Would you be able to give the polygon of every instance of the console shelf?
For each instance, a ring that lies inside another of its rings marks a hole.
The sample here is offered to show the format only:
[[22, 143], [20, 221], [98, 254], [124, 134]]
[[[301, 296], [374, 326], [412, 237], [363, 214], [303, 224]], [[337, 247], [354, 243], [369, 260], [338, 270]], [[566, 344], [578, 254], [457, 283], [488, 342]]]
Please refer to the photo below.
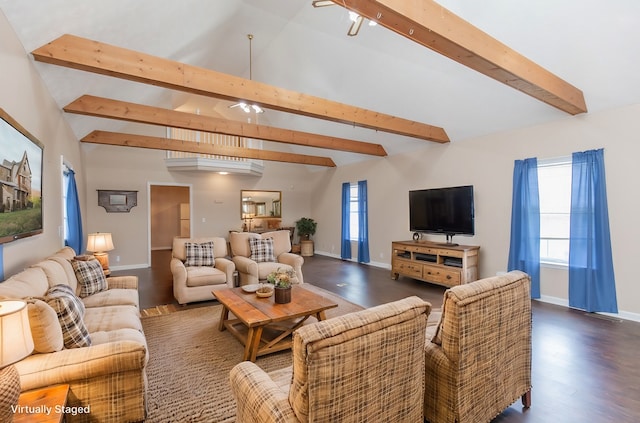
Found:
[[392, 262], [391, 277], [395, 280], [401, 275], [424, 281], [449, 287], [474, 281], [478, 279], [478, 272], [479, 246], [451, 245], [441, 244], [428, 241], [410, 241], [392, 241]]

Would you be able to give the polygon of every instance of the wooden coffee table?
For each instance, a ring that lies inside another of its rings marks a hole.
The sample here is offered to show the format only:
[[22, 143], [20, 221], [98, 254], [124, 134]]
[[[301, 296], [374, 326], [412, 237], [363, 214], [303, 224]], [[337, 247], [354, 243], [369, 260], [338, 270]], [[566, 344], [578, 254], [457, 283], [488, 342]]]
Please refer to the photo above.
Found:
[[[267, 298], [260, 298], [254, 293], [248, 293], [239, 288], [232, 288], [213, 291], [213, 294], [223, 306], [219, 324], [219, 331], [227, 330], [245, 345], [243, 360], [255, 361], [256, 357], [267, 354], [291, 348], [291, 333], [301, 326], [309, 317], [314, 316], [318, 321], [325, 320], [325, 310], [339, 306], [337, 304], [322, 296], [298, 286], [292, 286], [291, 302], [287, 304], [275, 304], [273, 295]], [[230, 318], [228, 313], [232, 313], [235, 318]]]

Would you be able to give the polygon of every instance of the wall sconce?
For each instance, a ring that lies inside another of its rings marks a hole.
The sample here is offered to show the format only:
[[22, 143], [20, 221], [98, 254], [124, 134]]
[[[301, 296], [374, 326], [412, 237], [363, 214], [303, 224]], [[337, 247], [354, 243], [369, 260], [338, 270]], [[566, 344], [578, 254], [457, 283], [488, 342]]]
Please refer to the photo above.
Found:
[[105, 275], [110, 275], [109, 264], [109, 257], [107, 252], [114, 249], [111, 233], [92, 233], [88, 235], [87, 250], [92, 253], [101, 264]]
[[17, 405], [21, 390], [19, 373], [13, 364], [31, 354], [34, 348], [29, 322], [27, 304], [23, 301], [0, 301], [0, 393], [0, 421], [12, 421], [14, 412], [13, 407]]

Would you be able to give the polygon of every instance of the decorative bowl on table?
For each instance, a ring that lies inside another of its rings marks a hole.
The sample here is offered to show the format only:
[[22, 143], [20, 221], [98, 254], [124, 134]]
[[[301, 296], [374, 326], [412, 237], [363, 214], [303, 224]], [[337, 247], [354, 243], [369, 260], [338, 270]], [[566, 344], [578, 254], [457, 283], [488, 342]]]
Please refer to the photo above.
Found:
[[273, 295], [274, 291], [273, 286], [266, 284], [261, 286], [255, 291], [257, 296], [263, 298], [267, 298]]

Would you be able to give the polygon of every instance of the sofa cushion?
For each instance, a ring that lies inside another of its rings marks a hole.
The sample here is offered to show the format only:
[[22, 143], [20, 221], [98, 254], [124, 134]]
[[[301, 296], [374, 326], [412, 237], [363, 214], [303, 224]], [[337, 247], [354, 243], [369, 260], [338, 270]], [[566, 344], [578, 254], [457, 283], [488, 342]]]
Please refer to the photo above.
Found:
[[46, 301], [55, 311], [62, 330], [64, 347], [69, 349], [83, 347], [91, 345], [91, 339], [83, 320], [85, 309], [83, 303], [77, 298], [68, 285], [61, 284], [50, 288], [46, 294]]
[[228, 253], [226, 240], [222, 237], [200, 237], [192, 238], [174, 237], [172, 248], [172, 256], [184, 262], [186, 259], [186, 250], [185, 245], [187, 242], [200, 243], [208, 242], [210, 241], [214, 243], [214, 258], [227, 256]]
[[186, 257], [185, 266], [215, 266], [214, 253], [214, 243], [210, 240], [209, 242], [199, 243], [187, 242], [185, 245]]
[[101, 307], [119, 305], [130, 305], [139, 308], [139, 298], [138, 291], [134, 289], [125, 289], [114, 288], [102, 291], [81, 299], [86, 308], [97, 307]]
[[206, 286], [216, 284], [226, 284], [227, 280], [226, 274], [220, 270], [212, 267], [189, 267], [187, 270], [187, 274], [186, 285], [189, 287]]
[[260, 239], [256, 238], [250, 238], [249, 242], [251, 253], [250, 259], [256, 262], [275, 262], [273, 238]]
[[65, 270], [61, 264], [57, 261], [52, 259], [46, 259], [34, 265], [33, 267], [38, 267], [42, 269], [46, 275], [48, 281], [49, 287], [61, 284], [65, 284], [70, 285], [68, 280], [68, 276]]
[[95, 259], [89, 260], [72, 260], [71, 263], [80, 287], [79, 294], [81, 298], [87, 297], [98, 292], [105, 291], [108, 287], [105, 275], [101, 265], [99, 261]]
[[31, 297], [31, 296], [38, 297], [44, 296], [49, 287], [45, 273], [41, 268], [33, 267], [32, 268], [28, 268], [17, 274], [12, 276], [0, 284], [0, 298], [6, 298], [15, 299]]
[[139, 311], [135, 306], [117, 305], [119, 306], [99, 307], [88, 308], [84, 317], [85, 324], [90, 334], [97, 332], [108, 331], [127, 328], [136, 330], [143, 332]]
[[39, 353], [48, 353], [62, 350], [64, 346], [62, 330], [55, 310], [44, 301], [35, 298], [31, 298], [27, 300], [28, 302], [28, 311], [30, 327], [34, 345], [34, 352]]

